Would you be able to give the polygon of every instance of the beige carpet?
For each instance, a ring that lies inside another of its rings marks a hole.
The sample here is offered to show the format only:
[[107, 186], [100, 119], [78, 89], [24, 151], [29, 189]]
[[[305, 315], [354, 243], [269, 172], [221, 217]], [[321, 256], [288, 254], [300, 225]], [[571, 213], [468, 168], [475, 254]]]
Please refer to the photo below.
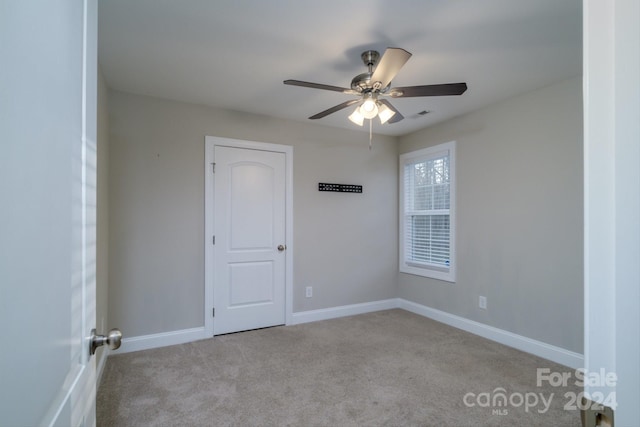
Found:
[[[568, 387], [536, 386], [537, 368], [549, 368], [551, 372], [569, 372], [573, 370], [402, 310], [385, 311], [288, 327], [279, 327], [227, 335], [193, 343], [108, 357], [97, 401], [97, 426], [485, 426], [580, 426], [579, 411], [563, 409], [571, 400], [564, 394], [581, 392], [571, 381]], [[499, 399], [501, 391], [507, 398], [506, 404]]]

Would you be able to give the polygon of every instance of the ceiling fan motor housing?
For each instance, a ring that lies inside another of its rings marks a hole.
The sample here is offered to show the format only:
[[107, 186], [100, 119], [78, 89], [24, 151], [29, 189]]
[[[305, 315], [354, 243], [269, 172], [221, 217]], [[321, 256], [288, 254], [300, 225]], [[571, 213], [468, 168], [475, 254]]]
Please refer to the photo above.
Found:
[[355, 90], [361, 93], [371, 89], [371, 73], [363, 73], [353, 78], [351, 85], [351, 89]]

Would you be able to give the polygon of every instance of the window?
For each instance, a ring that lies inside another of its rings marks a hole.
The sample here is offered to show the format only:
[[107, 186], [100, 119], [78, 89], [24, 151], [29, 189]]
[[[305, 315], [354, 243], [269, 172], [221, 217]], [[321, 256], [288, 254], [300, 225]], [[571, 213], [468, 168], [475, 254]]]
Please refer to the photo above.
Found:
[[400, 155], [400, 271], [402, 272], [454, 282], [455, 278], [455, 141]]

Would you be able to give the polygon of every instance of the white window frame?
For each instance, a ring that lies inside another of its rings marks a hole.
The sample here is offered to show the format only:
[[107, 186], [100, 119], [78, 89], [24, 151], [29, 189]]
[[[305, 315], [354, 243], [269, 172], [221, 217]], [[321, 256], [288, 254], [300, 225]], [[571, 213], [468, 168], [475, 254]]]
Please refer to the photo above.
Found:
[[[399, 163], [399, 183], [400, 187], [399, 196], [399, 272], [407, 273], [451, 282], [456, 281], [456, 253], [455, 249], [456, 235], [456, 157], [455, 153], [456, 145], [455, 141], [449, 142], [411, 152], [400, 155]], [[406, 221], [410, 218], [405, 212], [405, 165], [418, 163], [432, 159], [441, 157], [446, 151], [449, 156], [449, 172], [450, 176], [449, 187], [449, 224], [450, 228], [449, 239], [450, 254], [448, 267], [425, 264], [412, 262], [406, 259], [406, 243], [405, 239]]]

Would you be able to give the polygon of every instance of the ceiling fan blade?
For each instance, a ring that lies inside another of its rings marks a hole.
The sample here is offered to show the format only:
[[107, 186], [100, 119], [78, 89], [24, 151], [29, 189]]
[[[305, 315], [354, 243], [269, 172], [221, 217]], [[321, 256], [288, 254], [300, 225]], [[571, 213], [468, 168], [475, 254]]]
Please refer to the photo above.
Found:
[[355, 100], [351, 100], [347, 101], [335, 106], [309, 117], [310, 120], [319, 119], [352, 105], [361, 101], [361, 99], [353, 99]]
[[289, 85], [318, 89], [334, 91], [349, 94], [357, 94], [357, 92], [351, 89], [329, 85], [322, 84], [290, 79], [283, 81], [284, 84]]
[[401, 48], [387, 48], [376, 67], [372, 75], [371, 80], [373, 82], [381, 82], [381, 89], [386, 88], [400, 70], [412, 55], [412, 54]]
[[451, 83], [449, 84], [428, 85], [420, 86], [398, 87], [390, 89], [388, 93], [392, 98], [407, 97], [436, 96], [462, 95], [467, 89], [466, 83]]
[[383, 104], [396, 113], [386, 122], [389, 123], [395, 123], [400, 121], [404, 119], [404, 116], [389, 102], [385, 99], [379, 99], [379, 102]]

